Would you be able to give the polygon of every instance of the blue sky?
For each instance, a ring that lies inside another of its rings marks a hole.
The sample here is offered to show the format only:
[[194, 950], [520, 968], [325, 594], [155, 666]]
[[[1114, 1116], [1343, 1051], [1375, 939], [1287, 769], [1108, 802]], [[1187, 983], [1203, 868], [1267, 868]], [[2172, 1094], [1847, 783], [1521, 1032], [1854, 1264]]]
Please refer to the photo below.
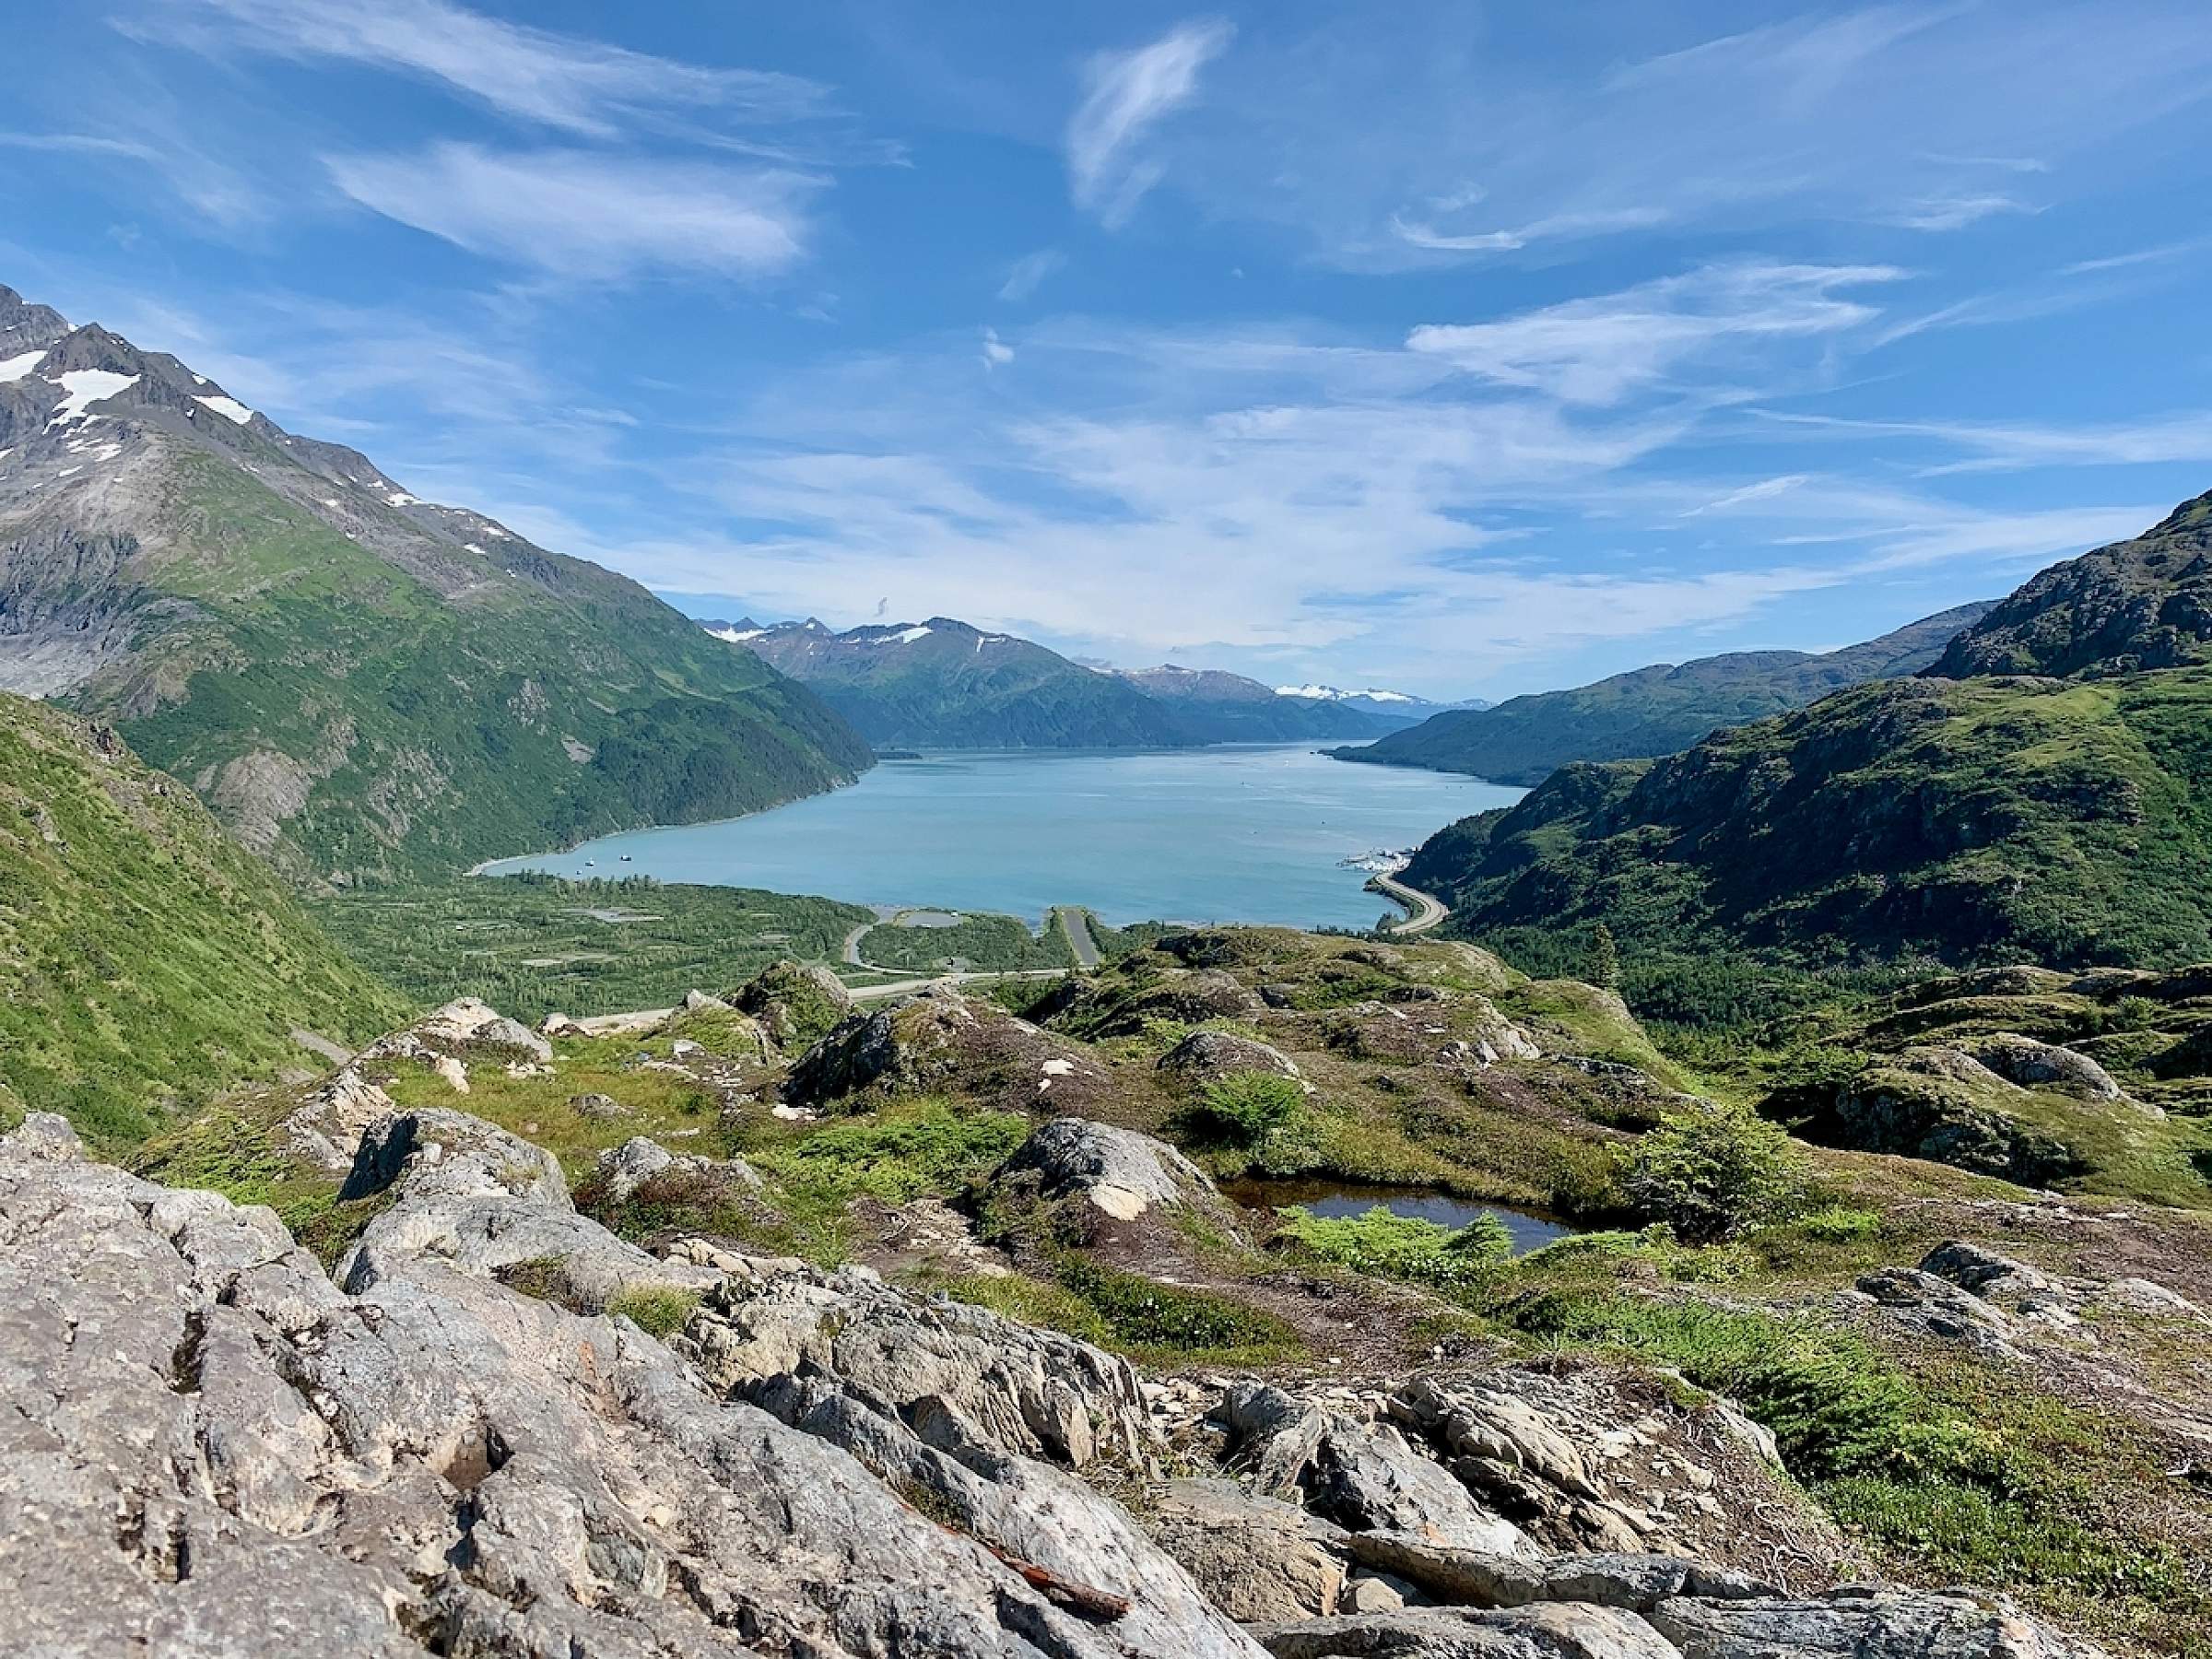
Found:
[[2159, 0], [1782, 8], [1712, 3], [1185, 6], [874, 3], [477, 6], [421, 0], [92, 0], [14, 11], [0, 141], [0, 282], [183, 358], [289, 428], [357, 444], [418, 495], [493, 512], [546, 544], [622, 568], [695, 611], [854, 622], [945, 612], [1123, 664], [1193, 660], [1289, 678], [1494, 697], [1719, 649], [1831, 646], [2014, 584], [2041, 563], [2136, 530], [2212, 484], [2212, 15]]

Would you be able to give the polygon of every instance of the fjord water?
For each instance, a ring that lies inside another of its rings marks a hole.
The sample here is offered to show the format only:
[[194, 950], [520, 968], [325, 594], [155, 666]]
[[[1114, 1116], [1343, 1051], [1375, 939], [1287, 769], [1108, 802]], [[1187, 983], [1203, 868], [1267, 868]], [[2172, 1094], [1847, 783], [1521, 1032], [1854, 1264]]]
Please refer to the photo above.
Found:
[[499, 861], [487, 873], [535, 869], [568, 877], [647, 875], [665, 881], [744, 886], [884, 905], [931, 905], [1041, 917], [1053, 905], [1086, 905], [1111, 925], [1149, 919], [1367, 927], [1393, 907], [1363, 888], [1367, 874], [1340, 862], [1375, 849], [1406, 849], [1456, 818], [1516, 800], [1522, 793], [1461, 775], [1338, 762], [1298, 747], [1242, 746], [1168, 752], [1044, 752], [940, 754], [880, 763], [852, 787], [739, 819], [611, 835], [569, 852]]

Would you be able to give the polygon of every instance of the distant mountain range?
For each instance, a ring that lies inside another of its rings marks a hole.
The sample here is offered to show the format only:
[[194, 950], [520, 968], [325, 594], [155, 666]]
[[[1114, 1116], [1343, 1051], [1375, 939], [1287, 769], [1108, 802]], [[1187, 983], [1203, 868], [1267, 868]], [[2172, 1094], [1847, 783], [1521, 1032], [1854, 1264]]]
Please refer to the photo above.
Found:
[[1677, 752], [1719, 729], [1798, 707], [1851, 685], [1916, 673], [1941, 656], [1953, 639], [1989, 611], [1994, 602], [1979, 602], [1947, 610], [1866, 642], [1823, 653], [1775, 651], [1729, 653], [1631, 670], [1581, 688], [1518, 697], [1495, 706], [1442, 712], [1367, 747], [1332, 751], [1340, 759], [1470, 773], [1501, 783], [1533, 787], [1568, 761], [1650, 758]]
[[955, 618], [934, 617], [924, 622], [873, 625], [836, 631], [816, 619], [764, 625], [747, 619], [703, 621], [707, 634], [751, 653], [815, 690], [873, 745], [880, 748], [1178, 747], [1232, 742], [1324, 742], [1379, 736], [1418, 716], [1389, 707], [1281, 692], [1233, 673], [1171, 665], [1131, 670], [1088, 667], [1018, 636], [983, 631]]
[[1324, 685], [1310, 684], [1274, 688], [1277, 696], [1332, 704], [1416, 723], [1448, 710], [1484, 710], [1493, 705], [1487, 700], [1474, 699], [1441, 703], [1399, 691], [1371, 688], [1359, 690], [1348, 690]]
[[726, 651], [636, 583], [591, 563], [550, 553], [480, 513], [423, 502], [358, 452], [288, 433], [171, 356], [144, 351], [98, 324], [80, 326], [0, 287], [0, 689], [49, 697], [117, 724], [140, 755], [187, 781], [241, 840], [299, 880], [338, 885], [467, 864], [635, 825], [729, 816], [835, 786], [871, 762], [865, 743], [818, 699], [748, 653]]
[[1452, 928], [1503, 943], [1512, 934], [1605, 923], [1626, 950], [1678, 951], [1687, 959], [1729, 944], [1801, 962], [1846, 962], [1924, 952], [1954, 961], [2171, 965], [2212, 959], [2212, 493], [2186, 503], [2142, 535], [2053, 566], [1982, 616], [1915, 677], [1876, 679], [1783, 715], [1718, 732], [1670, 758], [1562, 766], [1515, 806], [1458, 821], [1421, 847], [1404, 878], [1453, 904]]

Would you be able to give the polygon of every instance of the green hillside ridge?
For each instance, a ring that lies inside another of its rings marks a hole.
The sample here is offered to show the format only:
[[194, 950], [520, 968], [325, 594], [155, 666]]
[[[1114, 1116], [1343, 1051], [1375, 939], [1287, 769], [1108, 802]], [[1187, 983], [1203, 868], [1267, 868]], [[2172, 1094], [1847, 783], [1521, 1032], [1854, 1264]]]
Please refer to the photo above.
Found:
[[2061, 968], [2098, 963], [2154, 967], [2212, 958], [2212, 663], [2146, 670], [2145, 660], [2187, 659], [2212, 526], [2212, 497], [2189, 503], [2137, 540], [2098, 550], [2043, 571], [1954, 642], [1938, 667], [2035, 658], [2070, 676], [1985, 675], [1877, 681], [1833, 695], [1802, 711], [1719, 733], [1669, 759], [1562, 767], [1513, 807], [1458, 821], [1420, 848], [1405, 878], [1453, 904], [1453, 929], [1494, 939], [1508, 930], [1606, 924], [1626, 952], [1697, 959], [1735, 947], [1811, 967], [1896, 959], [1918, 953], [1959, 965], [2030, 959]]
[[[626, 577], [543, 550], [481, 515], [416, 500], [354, 452], [287, 434], [258, 414], [241, 423], [209, 412], [213, 383], [93, 325], [54, 338], [33, 371], [0, 386], [0, 637], [8, 644], [0, 687], [53, 696], [86, 714], [112, 721], [148, 759], [187, 781], [241, 840], [299, 882], [330, 887], [451, 872], [489, 856], [544, 848], [624, 828], [732, 816], [837, 786], [871, 763], [866, 745], [813, 695], [750, 655], [727, 649]], [[84, 427], [52, 422], [58, 374], [92, 372], [124, 382]], [[0, 289], [0, 315], [35, 316]]]
[[1923, 952], [1959, 963], [2031, 959], [2059, 965], [2173, 963], [2212, 956], [2212, 669], [2183, 669], [2088, 684], [2031, 679], [1882, 681], [1838, 694], [1805, 711], [1723, 732], [1668, 759], [1564, 767], [1513, 807], [1459, 821], [1423, 844], [1403, 878], [1453, 905], [1453, 929], [1477, 935], [1524, 925], [1606, 924], [1626, 949], [1750, 946], [1816, 964]]
[[1872, 679], [1913, 674], [1934, 662], [1951, 640], [1991, 607], [1983, 602], [1948, 609], [1867, 642], [1820, 654], [1784, 651], [1738, 653], [1639, 668], [1579, 688], [1524, 696], [1482, 710], [1450, 710], [1364, 747], [1331, 751], [1339, 759], [1472, 773], [1500, 783], [1532, 787], [1570, 761], [1639, 759], [1678, 752], [1715, 730], [1804, 706], [1833, 691]]
[[296, 1033], [347, 1046], [369, 1039], [404, 1016], [407, 1004], [343, 956], [268, 868], [236, 844], [185, 787], [143, 765], [108, 731], [37, 702], [0, 694], [0, 1098], [11, 1093], [24, 1108], [64, 1112], [89, 1138], [109, 1147], [140, 1139], [163, 1117], [196, 1107], [235, 1082], [325, 1064]]

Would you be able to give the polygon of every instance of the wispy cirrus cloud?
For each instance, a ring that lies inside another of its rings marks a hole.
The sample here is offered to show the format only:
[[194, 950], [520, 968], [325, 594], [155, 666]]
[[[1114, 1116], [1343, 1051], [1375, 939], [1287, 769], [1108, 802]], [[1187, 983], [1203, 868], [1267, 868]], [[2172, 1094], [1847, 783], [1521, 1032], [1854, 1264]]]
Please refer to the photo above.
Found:
[[1144, 48], [1094, 55], [1086, 70], [1087, 93], [1067, 124], [1065, 146], [1073, 198], [1112, 228], [1126, 221], [1140, 199], [1164, 176], [1164, 164], [1143, 151], [1145, 134], [1164, 117], [1195, 98], [1201, 69], [1228, 46], [1234, 29], [1218, 20], [1183, 24]]
[[428, 81], [510, 116], [594, 137], [609, 137], [648, 113], [677, 107], [748, 122], [788, 122], [822, 114], [830, 108], [829, 89], [817, 81], [788, 74], [688, 64], [494, 18], [443, 0], [380, 0], [367, 6], [347, 0], [161, 0], [151, 8], [119, 19], [118, 28], [139, 38], [177, 41], [210, 53], [242, 52], [303, 60], [324, 59], [353, 62]]
[[1891, 266], [1745, 263], [1703, 268], [1609, 295], [1569, 301], [1477, 324], [1422, 324], [1408, 335], [1408, 348], [1441, 359], [1465, 373], [1503, 385], [1537, 391], [1570, 404], [1609, 405], [1664, 382], [1688, 365], [1710, 368], [1742, 349], [1757, 349], [1778, 340], [1834, 335], [1867, 324], [1880, 314], [1877, 309], [1841, 291], [1896, 280], [1905, 274]]
[[1044, 248], [1023, 256], [1009, 268], [997, 292], [999, 300], [1017, 302], [1030, 299], [1044, 281], [1065, 264], [1065, 255], [1055, 248]]
[[150, 170], [164, 179], [186, 206], [228, 228], [245, 225], [264, 218], [269, 209], [265, 196], [239, 172], [165, 130], [157, 136], [124, 136], [113, 132], [93, 134], [67, 131], [47, 132], [0, 132], [0, 148], [126, 161]]
[[609, 280], [656, 266], [733, 276], [781, 272], [801, 257], [808, 232], [806, 204], [828, 182], [818, 174], [582, 150], [510, 152], [447, 142], [418, 154], [333, 156], [325, 160], [336, 187], [360, 205], [479, 254], [528, 265], [564, 279]]

